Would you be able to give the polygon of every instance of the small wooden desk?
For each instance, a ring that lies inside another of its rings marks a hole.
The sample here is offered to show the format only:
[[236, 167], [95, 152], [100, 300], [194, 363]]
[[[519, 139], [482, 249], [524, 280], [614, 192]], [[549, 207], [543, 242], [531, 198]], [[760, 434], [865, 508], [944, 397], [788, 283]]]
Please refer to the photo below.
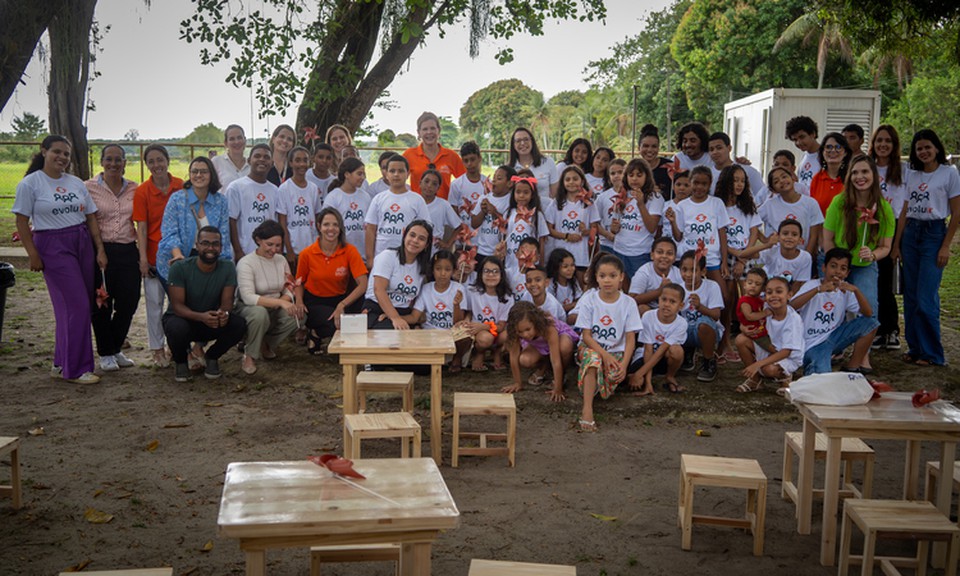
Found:
[[[815, 432], [820, 431], [828, 437], [824, 493], [821, 562], [822, 566], [833, 566], [836, 557], [841, 445], [841, 439], [850, 437], [907, 441], [907, 453], [904, 477], [904, 499], [916, 500], [919, 479], [920, 441], [932, 441], [941, 443], [941, 467], [945, 474], [938, 486], [936, 498], [937, 508], [949, 517], [956, 445], [960, 438], [960, 410], [945, 402], [936, 402], [921, 408], [913, 408], [910, 393], [893, 392], [863, 405], [839, 407], [799, 403], [795, 404], [803, 416], [804, 446], [815, 446]], [[801, 460], [798, 485], [799, 499], [798, 532], [805, 535], [811, 533], [813, 489], [814, 451], [806, 449]]]
[[431, 365], [431, 432], [430, 436], [431, 454], [437, 465], [441, 465], [442, 451], [442, 389], [441, 370], [447, 356], [457, 352], [450, 330], [369, 330], [366, 334], [354, 335], [344, 335], [337, 331], [329, 344], [328, 353], [339, 355], [339, 361], [343, 368], [343, 414], [354, 414], [358, 412], [357, 403], [356, 380], [359, 365]]
[[326, 469], [307, 461], [231, 463], [227, 468], [218, 520], [219, 534], [238, 540], [246, 555], [248, 576], [263, 576], [265, 572], [265, 551], [272, 548], [388, 543], [401, 544], [400, 574], [404, 576], [429, 576], [431, 568], [431, 545], [441, 530], [456, 528], [459, 520], [459, 512], [435, 463], [429, 458], [413, 459], [372, 459], [355, 461], [354, 468], [368, 478], [364, 480], [350, 480], [394, 502], [377, 497], [337, 479]]

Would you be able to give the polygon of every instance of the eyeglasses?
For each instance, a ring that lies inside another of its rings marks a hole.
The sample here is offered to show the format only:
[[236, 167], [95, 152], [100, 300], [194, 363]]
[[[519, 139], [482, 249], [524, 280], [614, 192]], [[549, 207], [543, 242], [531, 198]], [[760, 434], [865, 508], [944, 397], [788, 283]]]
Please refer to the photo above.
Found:
[[207, 248], [208, 247], [214, 248], [218, 248], [222, 246], [221, 241], [199, 241], [198, 244], [201, 247]]
[[530, 143], [533, 141], [528, 137], [524, 137], [522, 138], [515, 138], [514, 141], [515, 144]]
[[482, 271], [483, 275], [491, 276], [498, 275], [501, 273], [499, 269], [483, 269]]
[[190, 171], [190, 175], [192, 176], [209, 175], [210, 171], [207, 169], [191, 169]]
[[844, 150], [842, 149], [844, 148], [840, 145], [830, 144], [824, 146], [825, 151], [832, 152], [836, 152]]

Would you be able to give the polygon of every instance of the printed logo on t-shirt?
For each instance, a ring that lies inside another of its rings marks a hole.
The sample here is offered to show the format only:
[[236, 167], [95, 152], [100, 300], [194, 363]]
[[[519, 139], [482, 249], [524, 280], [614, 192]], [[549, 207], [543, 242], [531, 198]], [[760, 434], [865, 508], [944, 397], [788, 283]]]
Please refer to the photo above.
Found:
[[78, 196], [73, 192], [66, 193], [67, 191], [64, 187], [58, 186], [54, 195], [54, 199], [61, 202], [65, 203], [74, 201], [78, 199]]
[[394, 204], [390, 206], [390, 210], [394, 213], [396, 213], [401, 209], [399, 205], [395, 203]]
[[609, 315], [605, 315], [599, 319], [599, 323], [604, 327], [594, 324], [591, 329], [591, 333], [598, 339], [613, 340], [617, 340], [617, 328], [614, 326], [610, 326], [614, 321]]
[[484, 316], [491, 316], [492, 314], [492, 309], [488, 306], [484, 306], [484, 307], [481, 312]]
[[727, 228], [727, 232], [729, 236], [735, 237], [744, 234], [744, 229], [742, 224], [738, 224], [738, 220], [734, 217], [730, 217], [730, 223]]
[[442, 302], [437, 302], [435, 305], [435, 309], [441, 312], [447, 309], [447, 306]]
[[413, 279], [410, 275], [406, 275], [404, 278], [404, 282], [409, 285], [412, 284], [413, 284]]
[[[695, 219], [697, 223], [690, 223], [689, 229], [692, 234], [698, 234], [703, 235], [712, 233], [713, 229], [712, 222], [707, 221], [708, 217], [706, 214], [701, 213], [696, 216]], [[713, 239], [711, 238], [709, 243], [713, 243]]]
[[799, 220], [798, 216], [792, 213], [788, 213], [785, 217], [784, 220]]
[[262, 192], [257, 194], [256, 199], [252, 204], [252, 208], [258, 212], [264, 212], [270, 209], [270, 203], [266, 201], [266, 197]]
[[348, 272], [348, 268], [345, 266], [339, 266], [335, 271], [335, 277], [340, 278], [346, 277]]
[[813, 174], [812, 166], [811, 162], [807, 161], [802, 166], [799, 173], [799, 180], [804, 181], [812, 180]]

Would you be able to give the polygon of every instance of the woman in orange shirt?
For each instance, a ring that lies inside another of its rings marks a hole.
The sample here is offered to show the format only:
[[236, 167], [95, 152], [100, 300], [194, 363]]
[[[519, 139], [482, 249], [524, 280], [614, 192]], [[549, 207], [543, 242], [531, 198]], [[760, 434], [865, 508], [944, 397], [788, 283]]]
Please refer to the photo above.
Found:
[[403, 154], [409, 163], [410, 171], [410, 185], [412, 190], [419, 193], [420, 189], [420, 181], [424, 172], [430, 169], [438, 171], [441, 175], [441, 184], [437, 196], [444, 199], [448, 199], [451, 179], [459, 177], [466, 172], [462, 160], [456, 151], [440, 146], [440, 135], [441, 131], [439, 118], [431, 112], [424, 112], [417, 120], [417, 135], [421, 142], [419, 146], [407, 149]]
[[822, 214], [825, 214], [834, 197], [842, 191], [852, 151], [846, 139], [842, 134], [835, 132], [830, 132], [823, 139], [818, 153], [821, 169], [812, 179], [810, 187], [810, 195], [819, 203]]
[[331, 338], [340, 325], [340, 316], [344, 313], [360, 313], [367, 286], [368, 272], [356, 247], [347, 243], [342, 216], [336, 209], [327, 206], [317, 215], [318, 240], [300, 253], [298, 262], [296, 284], [294, 289], [296, 306], [299, 312], [307, 314], [306, 325], [308, 329], [308, 351], [313, 354], [321, 354], [321, 340]]

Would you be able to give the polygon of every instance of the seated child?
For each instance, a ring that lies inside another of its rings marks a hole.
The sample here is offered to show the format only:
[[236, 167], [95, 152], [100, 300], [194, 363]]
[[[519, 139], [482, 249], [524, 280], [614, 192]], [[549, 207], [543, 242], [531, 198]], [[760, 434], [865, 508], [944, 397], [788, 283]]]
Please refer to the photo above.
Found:
[[559, 301], [569, 315], [583, 294], [583, 290], [576, 276], [576, 268], [573, 254], [562, 248], [556, 248], [550, 255], [546, 267], [547, 275], [551, 282], [550, 289], [551, 294]]
[[543, 267], [538, 265], [534, 265], [526, 270], [525, 279], [525, 289], [519, 300], [521, 301], [530, 302], [554, 318], [566, 323], [567, 314], [563, 307], [555, 297], [546, 291], [550, 282]]
[[597, 259], [589, 281], [597, 286], [597, 290], [586, 293], [579, 303], [579, 311], [575, 327], [582, 329], [577, 355], [579, 366], [578, 385], [583, 395], [583, 409], [578, 424], [582, 432], [597, 432], [593, 413], [593, 398], [598, 393], [602, 399], [609, 398], [626, 376], [627, 368], [636, 344], [636, 334], [642, 325], [635, 301], [621, 291], [624, 274], [623, 262], [616, 255], [602, 254]]
[[773, 314], [767, 319], [766, 327], [775, 352], [771, 353], [758, 346], [751, 338], [751, 333], [757, 331], [745, 326], [742, 330], [734, 341], [746, 367], [741, 373], [748, 378], [735, 389], [741, 393], [757, 391], [762, 387], [762, 377], [772, 378], [779, 386], [777, 393], [782, 395], [788, 387], [794, 373], [802, 364], [804, 352], [803, 323], [799, 315], [789, 305], [789, 282], [780, 276], [768, 279], [766, 286], [766, 304]]
[[513, 384], [502, 388], [501, 392], [514, 393], [522, 389], [520, 368], [531, 368], [535, 370], [528, 380], [529, 385], [537, 386], [543, 383], [548, 366], [553, 370], [553, 386], [548, 392], [554, 402], [564, 401], [563, 386], [564, 372], [573, 359], [573, 351], [580, 338], [572, 328], [563, 321], [550, 316], [530, 302], [521, 301], [515, 304], [508, 315], [507, 326], [507, 340]]
[[[853, 344], [853, 353], [844, 371], [859, 373], [880, 323], [872, 315], [872, 309], [864, 294], [854, 285], [846, 282], [852, 257], [848, 249], [834, 248], [825, 253], [824, 278], [806, 282], [789, 303], [801, 314], [804, 330], [803, 334], [806, 351], [803, 357], [804, 375], [832, 372], [831, 355], [842, 353], [844, 349]], [[846, 319], [849, 312], [853, 317]]]
[[721, 339], [723, 327], [719, 322], [721, 311], [724, 305], [723, 295], [719, 284], [706, 277], [707, 268], [705, 257], [695, 258], [695, 251], [689, 250], [681, 256], [681, 266], [680, 270], [686, 292], [686, 297], [683, 308], [683, 314], [687, 322], [687, 336], [684, 347], [686, 351], [683, 370], [691, 371], [695, 368], [693, 360], [696, 348], [702, 352], [702, 363], [696, 380], [703, 382], [712, 382], [717, 376], [717, 365], [715, 355], [717, 342]]
[[683, 280], [679, 269], [674, 264], [676, 257], [676, 244], [671, 238], [661, 237], [652, 242], [651, 261], [641, 266], [634, 276], [630, 284], [629, 293], [638, 304], [641, 315], [650, 309], [655, 309], [663, 287], [671, 283], [681, 284]]
[[777, 233], [771, 234], [767, 242], [744, 249], [741, 253], [741, 258], [747, 259], [760, 252], [760, 260], [769, 279], [776, 276], [784, 278], [790, 283], [791, 294], [795, 292], [803, 282], [810, 280], [811, 276], [812, 259], [810, 253], [800, 248], [802, 241], [802, 225], [795, 220], [787, 219], [780, 223]]
[[[454, 254], [446, 250], [439, 250], [431, 257], [431, 280], [424, 285], [414, 304], [414, 309], [420, 313], [419, 323], [423, 329], [450, 329], [463, 320], [464, 314], [461, 308], [465, 295], [465, 290], [462, 285], [451, 280], [456, 262]], [[456, 342], [457, 352], [450, 363], [450, 373], [460, 372], [462, 356], [470, 349], [470, 339], [462, 339]]]
[[531, 237], [527, 237], [520, 241], [519, 247], [517, 251], [517, 265], [511, 268], [505, 261], [505, 270], [507, 277], [508, 284], [513, 293], [515, 301], [520, 301], [526, 291], [526, 273], [530, 268], [538, 265], [540, 260], [539, 242], [537, 238]]
[[672, 393], [684, 392], [684, 388], [677, 382], [676, 376], [684, 357], [683, 345], [687, 336], [687, 321], [678, 314], [686, 295], [683, 287], [675, 283], [667, 283], [660, 292], [658, 308], [647, 311], [642, 317], [642, 326], [633, 360], [628, 369], [630, 389], [639, 390], [635, 395], [642, 396], [653, 394], [652, 377], [654, 373], [666, 375], [667, 389]]
[[768, 277], [762, 268], [752, 268], [747, 272], [743, 287], [745, 293], [738, 299], [736, 313], [740, 325], [751, 329], [751, 339], [759, 346], [768, 352], [773, 352], [772, 345], [766, 327], [765, 319], [771, 315], [771, 309], [765, 308], [762, 294]]
[[494, 370], [502, 369], [501, 349], [506, 340], [505, 326], [509, 311], [514, 302], [504, 271], [502, 262], [494, 257], [487, 257], [481, 262], [475, 284], [467, 290], [465, 309], [469, 311], [465, 316], [466, 326], [474, 337], [474, 347], [471, 368], [474, 372], [486, 372], [485, 355], [488, 350], [492, 350]]

